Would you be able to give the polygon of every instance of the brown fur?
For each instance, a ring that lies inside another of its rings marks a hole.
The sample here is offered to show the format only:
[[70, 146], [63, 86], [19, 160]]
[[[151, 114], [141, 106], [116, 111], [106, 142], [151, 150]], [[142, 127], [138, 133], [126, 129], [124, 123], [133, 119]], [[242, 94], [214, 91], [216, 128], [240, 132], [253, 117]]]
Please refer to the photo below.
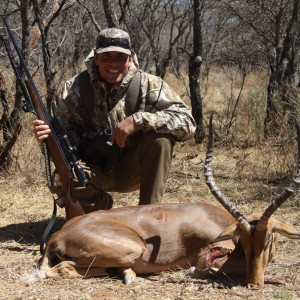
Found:
[[[49, 277], [56, 277], [60, 276], [68, 278], [98, 276], [107, 275], [110, 268], [116, 268], [123, 273], [125, 282], [129, 284], [135, 279], [135, 273], [142, 274], [155, 273], [166, 270], [193, 266], [197, 268], [196, 275], [202, 277], [208, 275], [211, 270], [222, 270], [230, 274], [246, 272], [246, 260], [242, 250], [236, 250], [231, 254], [236, 245], [231, 241], [240, 238], [246, 250], [246, 257], [252, 257], [251, 250], [257, 256], [255, 248], [263, 246], [258, 246], [245, 237], [239, 237], [239, 231], [234, 218], [224, 209], [208, 204], [163, 204], [117, 208], [107, 211], [98, 211], [72, 219], [53, 235], [47, 244], [44, 255], [40, 262], [40, 269]], [[275, 248], [275, 243], [270, 243], [264, 256], [266, 256], [261, 267], [259, 262], [255, 267], [258, 273], [264, 273], [266, 265], [274, 254]], [[271, 220], [269, 228], [272, 235], [276, 224], [284, 228], [285, 224]], [[297, 232], [292, 227], [288, 227], [283, 230]]]

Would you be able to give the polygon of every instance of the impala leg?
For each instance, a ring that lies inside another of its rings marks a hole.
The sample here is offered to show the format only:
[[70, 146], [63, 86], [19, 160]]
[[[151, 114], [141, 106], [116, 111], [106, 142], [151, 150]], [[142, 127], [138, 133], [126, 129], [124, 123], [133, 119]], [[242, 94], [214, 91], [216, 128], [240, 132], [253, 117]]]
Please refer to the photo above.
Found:
[[110, 275], [106, 272], [106, 268], [90, 267], [80, 267], [75, 265], [77, 264], [73, 261], [63, 261], [51, 268], [46, 271], [46, 277], [55, 277], [70, 278], [68, 279], [75, 278], [83, 278], [101, 276], [105, 276]]

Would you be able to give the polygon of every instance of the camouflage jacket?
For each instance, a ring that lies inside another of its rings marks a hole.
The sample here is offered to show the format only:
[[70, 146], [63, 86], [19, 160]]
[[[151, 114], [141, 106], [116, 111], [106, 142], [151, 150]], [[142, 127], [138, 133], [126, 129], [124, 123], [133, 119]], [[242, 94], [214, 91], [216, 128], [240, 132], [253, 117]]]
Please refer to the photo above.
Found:
[[[87, 137], [92, 137], [97, 131], [107, 129], [112, 130], [116, 125], [127, 117], [125, 114], [125, 98], [128, 87], [134, 75], [138, 70], [138, 65], [136, 60], [130, 65], [127, 75], [123, 78], [122, 82], [114, 85], [109, 85], [99, 78], [98, 71], [92, 60], [89, 56], [85, 62], [94, 90], [94, 100], [95, 106], [93, 116], [87, 116], [86, 112], [81, 103], [77, 75], [66, 82], [62, 90], [60, 97], [54, 104], [52, 114], [60, 116], [66, 128], [69, 137], [74, 146], [78, 146], [82, 138]], [[174, 91], [170, 88], [168, 84], [159, 77], [143, 72], [141, 74], [141, 99], [138, 100], [139, 106], [138, 111], [132, 115], [139, 130], [144, 132], [151, 131], [155, 131], [159, 133], [170, 133], [178, 142], [192, 138], [195, 130], [195, 122], [188, 107]]]

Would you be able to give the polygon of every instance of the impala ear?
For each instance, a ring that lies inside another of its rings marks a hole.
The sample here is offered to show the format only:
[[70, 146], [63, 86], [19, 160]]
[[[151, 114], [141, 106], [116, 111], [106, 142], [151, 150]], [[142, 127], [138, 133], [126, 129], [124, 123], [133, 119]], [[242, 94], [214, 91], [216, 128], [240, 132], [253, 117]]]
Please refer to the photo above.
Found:
[[285, 236], [286, 238], [293, 239], [300, 239], [300, 233], [297, 229], [292, 226], [279, 221], [274, 219], [272, 219], [273, 225], [273, 229], [272, 231], [281, 235]]
[[239, 229], [238, 224], [237, 222], [225, 228], [223, 232], [215, 239], [214, 243], [217, 242], [228, 240], [233, 240], [234, 242], [237, 238], [239, 234]]

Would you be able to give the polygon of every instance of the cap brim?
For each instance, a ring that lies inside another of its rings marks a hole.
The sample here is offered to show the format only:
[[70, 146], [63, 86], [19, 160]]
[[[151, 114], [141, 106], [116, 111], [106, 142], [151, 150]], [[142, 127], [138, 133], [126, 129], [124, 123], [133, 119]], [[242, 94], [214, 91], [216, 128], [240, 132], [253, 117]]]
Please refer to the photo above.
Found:
[[130, 49], [126, 49], [121, 47], [114, 46], [110, 46], [110, 47], [101, 48], [96, 50], [97, 55], [98, 54], [108, 52], [114, 52], [112, 51], [124, 53], [128, 55], [131, 55], [131, 51]]

